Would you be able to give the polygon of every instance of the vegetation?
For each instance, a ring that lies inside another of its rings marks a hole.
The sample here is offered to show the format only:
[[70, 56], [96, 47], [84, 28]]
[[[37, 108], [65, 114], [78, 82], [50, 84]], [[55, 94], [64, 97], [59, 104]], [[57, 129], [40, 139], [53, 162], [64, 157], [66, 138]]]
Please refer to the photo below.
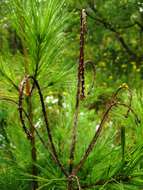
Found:
[[142, 115], [143, 111], [142, 79], [143, 67], [142, 60], [143, 25], [142, 21], [143, 11], [143, 2], [134, 0], [122, 0], [118, 1], [110, 0], [101, 0], [97, 1], [84, 0], [80, 1], [64, 0], [1, 0], [0, 5], [0, 34], [0, 106], [0, 190], [23, 190], [79, 190], [83, 189], [94, 190], [138, 190], [143, 188], [143, 143], [142, 139], [143, 133]]

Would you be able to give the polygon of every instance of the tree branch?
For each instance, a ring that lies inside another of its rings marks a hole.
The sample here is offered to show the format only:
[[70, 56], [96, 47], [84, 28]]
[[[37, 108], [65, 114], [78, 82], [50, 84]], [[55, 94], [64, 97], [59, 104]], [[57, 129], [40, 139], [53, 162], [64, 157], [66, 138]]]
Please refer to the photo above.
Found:
[[19, 109], [20, 119], [23, 126], [23, 128], [28, 137], [32, 138], [31, 137], [29, 133], [28, 131], [27, 133], [27, 128], [26, 128], [22, 113], [22, 108], [23, 108], [22, 104], [23, 100], [23, 93], [25, 84], [28, 79], [32, 79], [33, 80], [38, 91], [38, 92], [40, 99], [42, 110], [42, 112], [43, 114], [46, 127], [48, 136], [49, 137], [49, 141], [52, 153], [52, 156], [54, 156], [54, 159], [57, 164], [66, 177], [68, 176], [68, 175], [65, 170], [58, 157], [58, 155], [54, 144], [53, 139], [49, 125], [47, 114], [44, 101], [43, 95], [41, 91], [41, 89], [37, 80], [32, 76], [29, 76], [25, 77], [21, 83], [19, 90]]
[[116, 28], [112, 26], [112, 24], [108, 22], [104, 19], [102, 18], [98, 18], [93, 16], [88, 13], [87, 14], [88, 16], [93, 19], [99, 24], [103, 25], [105, 28], [109, 30], [115, 34], [115, 36], [122, 46], [126, 51], [131, 58], [137, 60], [138, 58], [137, 54], [133, 51], [131, 49], [127, 44], [124, 39], [121, 35], [117, 30]]
[[80, 100], [84, 98], [85, 97], [84, 90], [84, 39], [85, 41], [84, 37], [86, 30], [86, 20], [85, 10], [83, 9], [82, 8], [81, 13], [80, 22], [81, 20], [80, 29], [80, 54], [79, 58], [78, 75], [77, 91], [76, 98], [76, 103], [75, 107], [74, 122], [72, 132], [72, 140], [70, 148], [70, 154], [69, 161], [70, 159], [69, 168], [69, 173], [73, 172], [72, 171], [74, 158], [76, 142], [77, 138], [77, 126], [78, 120], [79, 106]]
[[108, 116], [108, 115], [112, 109], [112, 107], [116, 106], [116, 102], [112, 102], [114, 103], [111, 103], [105, 112], [103, 116], [98, 129], [92, 139], [88, 146], [88, 147], [85, 152], [82, 158], [75, 168], [74, 168], [72, 172], [74, 176], [75, 175], [77, 174], [77, 173], [81, 168], [85, 162], [89, 155], [92, 151], [94, 147], [101, 132], [106, 120]]

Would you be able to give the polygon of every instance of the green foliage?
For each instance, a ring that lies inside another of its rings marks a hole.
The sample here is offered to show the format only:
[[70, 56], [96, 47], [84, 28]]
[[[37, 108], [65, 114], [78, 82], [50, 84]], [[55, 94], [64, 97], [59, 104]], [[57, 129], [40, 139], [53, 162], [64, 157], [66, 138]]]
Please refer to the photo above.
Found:
[[[6, 28], [2, 29], [3, 41], [4, 45], [0, 55], [0, 138], [0, 190], [12, 189], [25, 190], [30, 189], [35, 190], [31, 186], [34, 180], [38, 182], [37, 190], [56, 189], [61, 190], [65, 190], [71, 176], [73, 181], [72, 189], [107, 190], [131, 189], [136, 190], [142, 189], [143, 177], [143, 144], [142, 140], [143, 130], [142, 118], [143, 106], [142, 94], [138, 87], [142, 82], [139, 75], [142, 74], [142, 14], [142, 4], [135, 1], [123, 0], [119, 2], [112, 0], [89, 1], [39, 0], [12, 0], [10, 1], [0, 2], [2, 7], [9, 6], [10, 13], [5, 12], [0, 15], [2, 19], [0, 26], [7, 23], [17, 40], [13, 43], [19, 43], [16, 47], [16, 51], [12, 52], [8, 44], [9, 29]], [[80, 37], [79, 10], [84, 7], [86, 9], [88, 20], [88, 30], [86, 36], [85, 57], [85, 84], [86, 96], [85, 100], [80, 101], [80, 108], [77, 116], [78, 120], [77, 137], [75, 152], [75, 160], [72, 161], [75, 168], [80, 162], [94, 136], [99, 134], [91, 152], [78, 172], [73, 177], [69, 170], [69, 166], [71, 163], [69, 156], [72, 134], [73, 119], [75, 114], [77, 73], [77, 60]], [[47, 134], [45, 126], [45, 116], [43, 113], [44, 107], [40, 102], [38, 94], [40, 91], [43, 96], [43, 103], [47, 112], [49, 126], [57, 154], [68, 176], [65, 176], [58, 164], [54, 160], [51, 153], [52, 149], [51, 140]], [[28, 78], [25, 83], [29, 82], [30, 88], [33, 90], [31, 104], [26, 89], [21, 97], [23, 84], [20, 82], [24, 77], [29, 75], [34, 77], [40, 87], [41, 91], [36, 90], [35, 83]], [[35, 144], [27, 138], [27, 134], [23, 132], [20, 121], [22, 120], [19, 113], [22, 106], [25, 125], [30, 132], [31, 128], [30, 121], [36, 132], [34, 136]], [[130, 97], [127, 94], [129, 89], [126, 84], [120, 85], [127, 80], [132, 87], [136, 84], [137, 91], [133, 87], [131, 106], [129, 101]], [[123, 88], [127, 90], [116, 97], [111, 97], [112, 93], [117, 89], [120, 84], [119, 90]], [[37, 157], [35, 161], [31, 156], [32, 147], [36, 149]], [[116, 105], [109, 110], [110, 114], [105, 115], [108, 109], [115, 101]], [[35, 175], [31, 172], [34, 164], [38, 172]], [[102, 131], [98, 131], [102, 125]], [[44, 140], [43, 144], [39, 136]], [[133, 79], [135, 73], [137, 77]], [[28, 116], [24, 115], [24, 110]], [[133, 80], [129, 80], [131, 76]]]

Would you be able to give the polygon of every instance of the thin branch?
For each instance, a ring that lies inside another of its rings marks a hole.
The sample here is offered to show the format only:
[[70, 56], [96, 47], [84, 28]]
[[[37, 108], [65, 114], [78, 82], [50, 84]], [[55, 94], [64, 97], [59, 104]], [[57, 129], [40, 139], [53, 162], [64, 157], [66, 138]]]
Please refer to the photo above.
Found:
[[[140, 120], [138, 116], [132, 108], [128, 105], [124, 103], [118, 102], [116, 102], [117, 106], [118, 106], [118, 105], [123, 107], [128, 108], [128, 109], [134, 116], [136, 120], [135, 120], [138, 125], [140, 122]], [[126, 115], [125, 114], [125, 116], [126, 116]]]
[[143, 26], [140, 22], [136, 21], [134, 22], [138, 25], [136, 26], [140, 26], [139, 27], [143, 33]]
[[85, 162], [89, 155], [92, 151], [96, 143], [98, 138], [101, 133], [103, 127], [105, 123], [110, 112], [115, 105], [116, 107], [116, 102], [112, 102], [107, 109], [104, 114], [101, 121], [98, 129], [92, 139], [90, 143], [89, 144], [89, 145], [80, 161], [74, 169], [73, 168], [72, 174], [74, 175], [78, 174], [77, 173], [81, 168]]
[[131, 58], [137, 60], [138, 58], [137, 54], [131, 50], [129, 46], [127, 44], [124, 39], [121, 35], [117, 30], [118, 29], [116, 29], [111, 25], [112, 24], [108, 22], [104, 19], [98, 18], [93, 16], [88, 13], [86, 14], [91, 18], [95, 20], [96, 23], [97, 21], [97, 23], [102, 25], [107, 29], [111, 31], [115, 34], [115, 36], [122, 46], [126, 51]]
[[70, 159], [69, 168], [69, 173], [73, 172], [72, 171], [74, 158], [76, 144], [77, 138], [77, 129], [78, 117], [79, 109], [80, 99], [83, 99], [85, 97], [84, 92], [84, 37], [86, 30], [86, 18], [85, 11], [83, 8], [81, 11], [81, 15], [80, 19], [81, 23], [80, 28], [80, 54], [79, 58], [78, 75], [77, 91], [76, 98], [76, 102], [75, 109], [74, 120], [72, 132], [72, 140], [70, 148], [70, 154], [69, 161]]
[[117, 90], [113, 95], [112, 98], [111, 102], [112, 100], [115, 101], [117, 97], [120, 92], [120, 91], [125, 90], [127, 90], [129, 94], [129, 101], [128, 108], [129, 108], [127, 112], [126, 115], [127, 118], [128, 116], [128, 115], [131, 109], [130, 108], [131, 108], [132, 98], [132, 93], [130, 89], [127, 84], [123, 83]]
[[[39, 70], [40, 56], [40, 48], [41, 40], [39, 36], [37, 36], [38, 39], [37, 42], [38, 40], [37, 45], [37, 56], [35, 61], [36, 67], [35, 65], [34, 78], [37, 79], [38, 74]], [[35, 83], [34, 82], [31, 88], [31, 95], [35, 87]]]
[[117, 29], [128, 29], [133, 27], [137, 24], [136, 23], [132, 23], [134, 24], [131, 24], [123, 26], [117, 26]]
[[20, 84], [19, 89], [19, 104], [18, 102], [19, 108], [18, 107], [19, 111], [19, 114], [21, 123], [24, 131], [27, 136], [28, 139], [31, 140], [32, 136], [30, 132], [26, 127], [25, 122], [23, 116], [23, 94], [25, 85], [27, 81], [27, 78], [24, 78]]
[[[34, 127], [35, 131], [41, 142], [45, 148], [49, 150], [49, 148], [47, 144], [46, 144], [44, 140], [40, 135], [38, 131], [34, 125]], [[16, 104], [18, 107], [18, 103], [15, 101], [9, 98], [4, 97], [0, 97], [0, 100], [3, 101], [7, 101], [7, 102]], [[30, 118], [25, 110], [25, 109], [22, 108], [22, 110], [28, 120], [31, 126], [32, 125], [33, 125], [30, 119]]]
[[[131, 111], [135, 117], [136, 120], [139, 124], [140, 122], [140, 121], [137, 115], [131, 107], [131, 102], [129, 105], [122, 103], [114, 101], [116, 100], [111, 99], [112, 101], [111, 100], [110, 104], [104, 114], [100, 123], [99, 127], [91, 141], [82, 158], [75, 168], [74, 168], [72, 173], [74, 174], [72, 175], [76, 175], [77, 173], [81, 168], [89, 155], [92, 151], [95, 145], [100, 134], [105, 123], [109, 113], [112, 109], [114, 107], [120, 105], [118, 106], [122, 106], [128, 108], [128, 112], [127, 112], [128, 114], [130, 110]], [[120, 88], [114, 95], [115, 98], [121, 89], [122, 88]]]
[[57, 164], [61, 170], [65, 175], [65, 176], [69, 176], [68, 175], [65, 170], [58, 157], [58, 155], [54, 144], [53, 139], [49, 125], [47, 114], [45, 105], [43, 95], [41, 91], [41, 89], [37, 80], [32, 76], [29, 76], [25, 77], [21, 83], [19, 90], [20, 95], [19, 96], [19, 107], [20, 119], [22, 124], [24, 128], [25, 131], [25, 125], [22, 115], [22, 103], [24, 87], [25, 84], [28, 79], [32, 79], [33, 80], [38, 91], [38, 92], [40, 99], [42, 110], [44, 118], [44, 119], [46, 126], [47, 132], [49, 139], [50, 147], [51, 145], [52, 156], [54, 156], [54, 159]]

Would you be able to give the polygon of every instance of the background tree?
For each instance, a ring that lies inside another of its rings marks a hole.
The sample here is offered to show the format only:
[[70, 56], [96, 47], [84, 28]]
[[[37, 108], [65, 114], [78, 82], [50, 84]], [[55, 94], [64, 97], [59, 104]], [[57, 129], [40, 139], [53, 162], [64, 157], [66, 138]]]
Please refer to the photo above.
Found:
[[85, 7], [88, 17], [88, 36], [87, 43], [88, 41], [87, 49], [87, 59], [91, 59], [88, 55], [92, 55], [93, 60], [96, 64], [101, 69], [101, 73], [106, 73], [108, 78], [110, 82], [115, 81], [114, 79], [120, 81], [121, 77], [125, 81], [129, 81], [129, 78], [132, 77], [133, 83], [136, 81], [133, 78], [134, 75], [142, 77], [142, 25], [143, 27], [142, 18], [142, 13], [143, 15], [142, 6], [143, 6], [141, 1], [124, 1], [116, 2], [112, 0], [103, 1], [103, 0], [96, 1], [92, 1], [70, 1], [72, 7], [76, 7], [75, 12], [82, 7]]

